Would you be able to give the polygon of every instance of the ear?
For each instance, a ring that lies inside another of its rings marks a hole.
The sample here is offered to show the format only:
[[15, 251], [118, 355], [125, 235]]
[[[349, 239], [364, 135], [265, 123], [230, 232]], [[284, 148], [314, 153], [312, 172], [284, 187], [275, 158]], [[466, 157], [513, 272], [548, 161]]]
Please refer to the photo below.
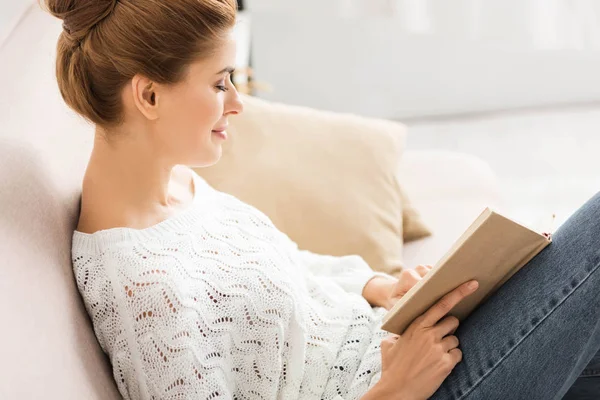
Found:
[[158, 100], [157, 85], [146, 77], [139, 75], [135, 75], [132, 79], [131, 83], [132, 87], [132, 92], [134, 103], [141, 114], [150, 120], [154, 120], [158, 119]]

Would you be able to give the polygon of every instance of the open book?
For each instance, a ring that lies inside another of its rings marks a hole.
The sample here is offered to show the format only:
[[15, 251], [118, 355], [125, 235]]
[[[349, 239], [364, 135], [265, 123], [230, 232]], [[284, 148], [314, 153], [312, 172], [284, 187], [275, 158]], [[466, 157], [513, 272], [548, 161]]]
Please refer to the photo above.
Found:
[[485, 300], [551, 242], [551, 237], [536, 232], [490, 209], [486, 208], [427, 275], [405, 294], [384, 317], [382, 329], [397, 334], [402, 334], [412, 321], [426, 311], [446, 294], [467, 281], [474, 279], [480, 283], [477, 291], [461, 301], [448, 315], [456, 316], [461, 321], [469, 315], [479, 304]]

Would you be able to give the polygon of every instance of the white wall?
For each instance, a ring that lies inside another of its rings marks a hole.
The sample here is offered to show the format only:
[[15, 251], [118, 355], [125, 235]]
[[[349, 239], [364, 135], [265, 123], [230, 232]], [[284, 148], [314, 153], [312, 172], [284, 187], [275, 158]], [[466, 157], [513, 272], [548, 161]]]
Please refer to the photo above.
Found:
[[35, 2], [32, 0], [0, 0], [0, 47], [4, 41], [29, 6]]
[[600, 100], [600, 83], [597, 77], [600, 70], [600, 0], [422, 0], [253, 0], [250, 4], [253, 17], [253, 62], [257, 79], [272, 85], [274, 92], [259, 94], [266, 98], [334, 110], [391, 118], [437, 115]]

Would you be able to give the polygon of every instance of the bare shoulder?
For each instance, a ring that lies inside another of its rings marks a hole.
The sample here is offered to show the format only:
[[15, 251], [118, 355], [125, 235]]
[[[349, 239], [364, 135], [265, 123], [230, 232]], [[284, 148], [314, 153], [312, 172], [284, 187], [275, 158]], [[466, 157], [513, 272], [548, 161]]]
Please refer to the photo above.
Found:
[[[190, 167], [179, 165], [173, 168], [171, 178], [172, 182], [170, 190], [172, 196], [176, 201], [177, 206], [174, 206], [172, 210], [161, 210], [151, 215], [139, 215], [131, 212], [131, 207], [115, 207], [115, 202], [104, 201], [97, 196], [87, 195], [87, 201], [82, 201], [82, 205], [76, 230], [83, 233], [91, 234], [103, 230], [120, 227], [124, 227], [136, 229], [143, 229], [158, 223], [184, 208], [193, 200], [195, 190], [194, 179], [194, 172]], [[95, 189], [87, 187], [92, 191]]]

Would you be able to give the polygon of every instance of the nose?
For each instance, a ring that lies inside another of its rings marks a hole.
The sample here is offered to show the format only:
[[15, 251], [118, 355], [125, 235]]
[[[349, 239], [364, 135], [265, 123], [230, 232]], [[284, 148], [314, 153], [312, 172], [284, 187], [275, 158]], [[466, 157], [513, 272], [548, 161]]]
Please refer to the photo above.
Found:
[[234, 88], [228, 92], [229, 96], [228, 95], [226, 106], [226, 110], [225, 115], [234, 115], [242, 113], [244, 108], [242, 100], [237, 90]]

